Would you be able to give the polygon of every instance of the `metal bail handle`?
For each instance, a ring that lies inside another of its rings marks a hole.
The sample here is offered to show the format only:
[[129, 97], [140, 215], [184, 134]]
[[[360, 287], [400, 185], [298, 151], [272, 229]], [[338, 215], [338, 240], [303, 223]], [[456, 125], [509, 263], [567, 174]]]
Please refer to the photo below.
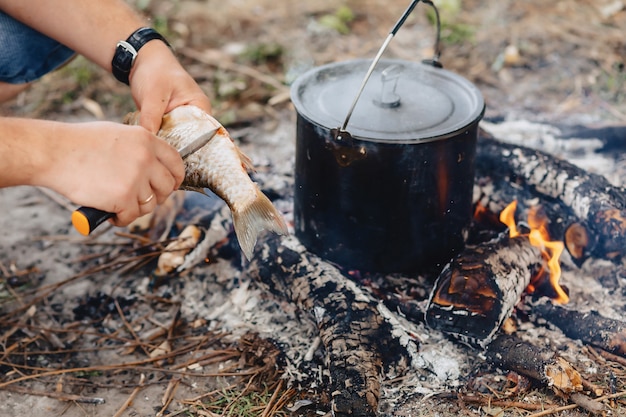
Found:
[[[346, 129], [358, 101], [368, 81], [385, 50], [395, 35], [419, 2], [421, 0], [413, 0], [396, 23], [388, 35], [371, 64], [359, 88], [358, 92], [351, 105], [344, 122], [340, 128], [332, 129], [335, 140], [340, 140], [343, 138], [352, 138]], [[433, 58], [424, 62], [439, 68], [443, 67], [439, 62], [440, 51], [439, 53], [440, 25], [440, 20], [438, 10], [432, 1], [428, 0], [422, 0], [422, 2], [433, 7], [436, 15], [437, 33], [435, 48], [435, 54]]]
[[430, 65], [437, 68], [444, 68], [440, 61], [440, 57], [441, 53], [440, 48], [441, 26], [440, 17], [438, 10], [434, 3], [430, 0], [422, 0], [422, 2], [432, 7], [434, 11], [436, 20], [436, 33], [435, 44], [433, 49], [434, 53], [433, 58], [429, 60], [423, 60], [422, 63]]

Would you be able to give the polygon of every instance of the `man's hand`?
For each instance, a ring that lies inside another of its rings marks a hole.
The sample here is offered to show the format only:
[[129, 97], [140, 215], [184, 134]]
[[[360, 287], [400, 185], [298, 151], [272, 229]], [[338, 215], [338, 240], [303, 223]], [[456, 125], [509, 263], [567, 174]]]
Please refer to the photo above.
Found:
[[59, 192], [76, 204], [97, 208], [117, 215], [110, 221], [117, 226], [126, 226], [138, 217], [154, 210], [157, 204], [162, 203], [171, 193], [179, 188], [185, 174], [182, 159], [175, 149], [152, 133], [140, 126], [129, 126], [111, 122], [91, 122], [76, 124], [57, 124], [56, 135], [63, 135], [64, 140], [57, 140], [57, 147], [50, 154], [36, 182]]
[[134, 64], [129, 77], [132, 96], [141, 114], [140, 125], [154, 133], [158, 131], [164, 114], [181, 105], [194, 105], [210, 113], [211, 107], [209, 99], [193, 79], [182, 67], [167, 45], [158, 40], [153, 40], [144, 45], [140, 50]]

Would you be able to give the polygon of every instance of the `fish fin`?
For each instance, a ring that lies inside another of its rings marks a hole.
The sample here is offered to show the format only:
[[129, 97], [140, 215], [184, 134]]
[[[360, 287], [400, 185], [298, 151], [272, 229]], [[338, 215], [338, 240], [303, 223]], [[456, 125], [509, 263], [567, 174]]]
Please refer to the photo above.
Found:
[[180, 187], [181, 190], [197, 192], [206, 196], [210, 196], [208, 195], [204, 188], [200, 187], [184, 186], [184, 185]]
[[288, 232], [287, 226], [282, 216], [267, 197], [262, 193], [260, 189], [257, 189], [257, 195], [253, 202], [246, 207], [240, 210], [232, 210], [233, 216], [233, 223], [236, 235], [240, 246], [244, 254], [249, 261], [252, 257], [252, 253], [258, 237], [261, 231], [268, 230], [285, 236]]
[[236, 148], [243, 167], [247, 172], [256, 172], [256, 170], [254, 166], [250, 157], [249, 157], [245, 154], [237, 147]]
[[[248, 157], [237, 145], [235, 147], [243, 168], [248, 172], [257, 172], [250, 157]], [[224, 132], [218, 132], [219, 135], [221, 133], [228, 137], [229, 137], [232, 142], [235, 143], [230, 135], [222, 125], [221, 129]], [[216, 121], [216, 123], [220, 123]]]

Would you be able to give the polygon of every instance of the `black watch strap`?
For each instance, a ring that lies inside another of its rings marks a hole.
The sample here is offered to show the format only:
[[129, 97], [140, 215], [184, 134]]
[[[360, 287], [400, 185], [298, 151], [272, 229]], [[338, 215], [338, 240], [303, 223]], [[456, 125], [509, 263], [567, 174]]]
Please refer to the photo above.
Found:
[[163, 41], [166, 45], [170, 46], [166, 39], [154, 29], [147, 27], [143, 27], [134, 32], [124, 41], [118, 41], [112, 61], [112, 73], [116, 79], [125, 84], [129, 85], [129, 75], [138, 52], [145, 44], [152, 40], [158, 40]]

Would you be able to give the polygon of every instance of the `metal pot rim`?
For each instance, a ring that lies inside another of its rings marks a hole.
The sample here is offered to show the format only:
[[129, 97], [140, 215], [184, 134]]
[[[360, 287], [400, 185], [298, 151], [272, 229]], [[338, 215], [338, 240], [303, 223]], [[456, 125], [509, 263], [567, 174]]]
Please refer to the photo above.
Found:
[[[395, 59], [382, 59], [379, 65], [357, 105], [347, 130], [356, 139], [373, 142], [396, 143], [420, 143], [441, 140], [460, 134], [483, 117], [486, 106], [481, 93], [471, 82], [453, 72], [419, 63]], [[291, 99], [299, 115], [320, 127], [331, 129], [339, 127], [346, 115], [351, 101], [369, 61], [364, 59], [332, 63], [311, 69], [296, 79], [291, 88]], [[405, 68], [398, 82], [400, 105], [395, 107], [382, 107], [375, 104], [384, 87], [381, 75], [385, 69], [394, 66]]]

